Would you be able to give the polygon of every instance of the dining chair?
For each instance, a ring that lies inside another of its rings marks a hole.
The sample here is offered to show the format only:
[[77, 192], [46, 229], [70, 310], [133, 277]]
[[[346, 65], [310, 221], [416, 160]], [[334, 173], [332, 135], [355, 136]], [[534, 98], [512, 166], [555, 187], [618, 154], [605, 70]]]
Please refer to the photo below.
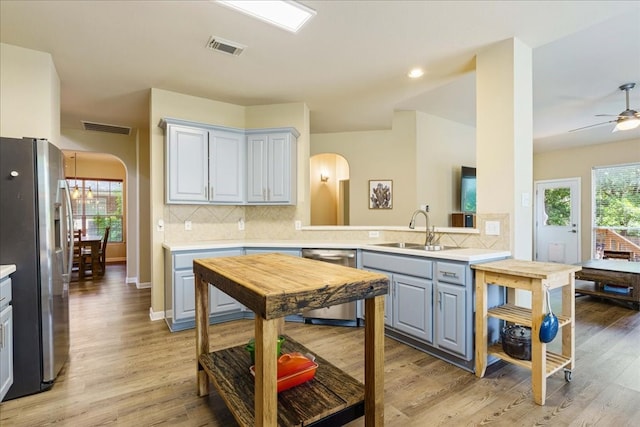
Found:
[[82, 230], [73, 230], [73, 250], [72, 267], [72, 271], [77, 271], [79, 276], [84, 270], [84, 259], [82, 255]]
[[[104, 275], [106, 270], [106, 249], [110, 232], [110, 226], [106, 226], [104, 234], [101, 240], [101, 244], [98, 255], [99, 275]], [[89, 248], [85, 248], [82, 253], [82, 257], [83, 261], [87, 267], [93, 265], [93, 262], [91, 250]]]

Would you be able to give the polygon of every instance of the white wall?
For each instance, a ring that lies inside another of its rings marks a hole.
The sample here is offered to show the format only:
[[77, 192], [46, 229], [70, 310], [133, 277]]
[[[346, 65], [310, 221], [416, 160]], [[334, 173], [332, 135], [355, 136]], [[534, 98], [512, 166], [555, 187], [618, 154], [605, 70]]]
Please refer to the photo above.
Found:
[[59, 146], [60, 134], [60, 83], [51, 54], [0, 43], [0, 135], [4, 137], [12, 137], [16, 138], [29, 137], [44, 138]]

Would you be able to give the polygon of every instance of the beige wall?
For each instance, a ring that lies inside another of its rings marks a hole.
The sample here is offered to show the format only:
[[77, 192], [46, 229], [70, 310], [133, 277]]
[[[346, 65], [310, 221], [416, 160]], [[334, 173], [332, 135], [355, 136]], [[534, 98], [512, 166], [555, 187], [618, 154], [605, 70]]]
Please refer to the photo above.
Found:
[[[336, 160], [338, 156], [332, 153], [325, 153], [312, 156], [310, 160], [310, 225], [337, 225], [337, 204], [338, 190], [337, 169]], [[325, 174], [329, 179], [325, 182], [321, 182], [321, 174]]]
[[461, 166], [476, 166], [476, 128], [431, 115], [417, 112], [417, 119], [418, 130], [416, 143], [417, 147], [416, 158], [416, 208], [420, 205], [429, 204], [431, 224], [438, 226], [450, 226], [450, 213], [459, 211], [460, 203], [460, 172]]
[[28, 137], [45, 138], [60, 147], [60, 82], [51, 55], [46, 53], [0, 43], [0, 136], [17, 138]]
[[[344, 157], [349, 164], [350, 186], [350, 225], [397, 225], [408, 223], [411, 213], [415, 207], [415, 185], [416, 179], [415, 164], [407, 160], [415, 158], [416, 146], [416, 125], [415, 112], [395, 112], [392, 130], [332, 133], [311, 135], [311, 155], [326, 153], [336, 153]], [[369, 180], [393, 180], [393, 194], [392, 209], [369, 209]]]
[[[152, 294], [151, 313], [153, 317], [164, 310], [164, 258], [162, 242], [186, 242], [226, 239], [258, 238], [273, 239], [290, 238], [296, 234], [294, 226], [295, 219], [307, 224], [309, 220], [309, 164], [309, 111], [304, 103], [296, 103], [245, 107], [153, 88], [150, 97], [150, 195], [151, 275]], [[297, 206], [246, 206], [166, 205], [164, 196], [165, 184], [164, 132], [158, 125], [161, 119], [166, 117], [181, 119], [210, 124], [244, 129], [261, 128], [294, 127], [300, 134], [297, 143]], [[237, 221], [241, 218], [245, 219], [245, 231], [237, 230]], [[192, 231], [184, 231], [184, 222], [188, 218], [192, 223]], [[159, 231], [157, 225], [159, 220], [164, 220], [164, 230]]]
[[569, 149], [534, 153], [533, 176], [535, 181], [569, 178], [580, 178], [581, 184], [580, 196], [581, 206], [580, 218], [581, 228], [581, 256], [583, 260], [591, 259], [592, 249], [592, 214], [591, 210], [592, 198], [592, 186], [591, 173], [593, 167], [602, 166], [607, 166], [640, 162], [640, 138], [625, 141], [605, 144], [587, 146]]
[[[459, 208], [459, 185], [458, 181], [460, 166], [475, 166], [475, 128], [423, 113], [412, 111], [401, 111], [394, 114], [392, 130], [316, 134], [312, 135], [311, 154], [337, 153], [345, 157], [349, 164], [351, 192], [351, 225], [407, 225], [413, 211], [423, 204], [429, 204], [431, 224], [444, 227], [449, 225], [449, 214]], [[368, 183], [370, 179], [393, 179], [394, 204], [391, 210], [369, 210], [368, 205]]]

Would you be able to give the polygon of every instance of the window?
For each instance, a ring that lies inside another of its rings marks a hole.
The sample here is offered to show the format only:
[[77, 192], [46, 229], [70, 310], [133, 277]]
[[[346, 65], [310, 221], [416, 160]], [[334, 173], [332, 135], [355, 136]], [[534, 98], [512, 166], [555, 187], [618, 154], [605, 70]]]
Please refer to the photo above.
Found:
[[595, 244], [594, 253], [595, 258], [601, 258], [604, 250], [609, 250], [630, 252], [632, 259], [640, 260], [640, 163], [608, 167], [594, 168], [592, 174], [594, 205], [594, 240]]
[[[68, 183], [72, 193], [72, 210], [75, 229], [82, 229], [84, 234], [102, 236], [106, 227], [111, 226], [108, 242], [123, 242], [123, 184], [120, 180], [79, 179], [68, 179]], [[76, 184], [80, 193], [77, 198], [73, 198]]]

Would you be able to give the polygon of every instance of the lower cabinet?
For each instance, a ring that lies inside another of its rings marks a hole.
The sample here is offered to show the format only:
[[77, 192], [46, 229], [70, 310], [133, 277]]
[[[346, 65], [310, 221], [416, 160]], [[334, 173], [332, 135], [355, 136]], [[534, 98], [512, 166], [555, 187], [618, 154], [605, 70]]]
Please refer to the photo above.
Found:
[[12, 305], [10, 305], [11, 297], [11, 279], [5, 276], [0, 283], [0, 400], [1, 402], [12, 385], [14, 380], [13, 371], [13, 328]]
[[[195, 277], [193, 271], [193, 260], [199, 258], [206, 258], [243, 255], [243, 248], [232, 249], [201, 251], [173, 251], [165, 250], [165, 320], [171, 331], [183, 330], [195, 327]], [[209, 302], [210, 324], [244, 317], [244, 307], [237, 301], [215, 287], [209, 286]]]
[[390, 284], [389, 293], [385, 299], [385, 324], [388, 329], [400, 332], [423, 342], [429, 343], [433, 342], [433, 300], [432, 261], [422, 257], [391, 255], [364, 251], [362, 255], [362, 264], [364, 269], [385, 274], [389, 277]]
[[423, 350], [468, 370], [473, 370], [473, 276], [469, 263], [444, 261], [437, 258], [391, 254], [364, 250], [362, 254], [362, 265], [364, 269], [386, 274], [390, 280], [390, 291], [385, 301], [385, 327], [388, 336]]

